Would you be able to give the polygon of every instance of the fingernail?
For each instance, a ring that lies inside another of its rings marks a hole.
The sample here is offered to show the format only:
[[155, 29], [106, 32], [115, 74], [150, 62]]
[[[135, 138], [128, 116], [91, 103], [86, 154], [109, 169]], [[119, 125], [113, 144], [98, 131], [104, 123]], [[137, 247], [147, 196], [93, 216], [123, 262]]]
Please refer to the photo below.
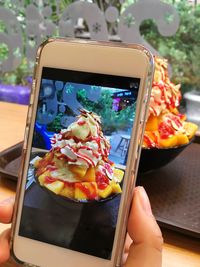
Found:
[[13, 204], [14, 202], [14, 197], [9, 197], [11, 198], [4, 199], [4, 200], [0, 202], [0, 206], [4, 206], [8, 204]]
[[136, 191], [138, 192], [139, 199], [142, 207], [144, 211], [148, 216], [152, 216], [152, 214], [153, 216], [152, 211], [149, 199], [145, 190], [143, 187], [139, 186], [140, 187], [136, 187]]

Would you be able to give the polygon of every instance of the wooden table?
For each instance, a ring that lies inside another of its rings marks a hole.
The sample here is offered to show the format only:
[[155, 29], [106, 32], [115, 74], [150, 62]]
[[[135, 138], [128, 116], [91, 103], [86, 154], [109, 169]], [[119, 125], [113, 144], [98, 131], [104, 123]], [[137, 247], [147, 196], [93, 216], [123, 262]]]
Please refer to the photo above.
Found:
[[[181, 234], [176, 233], [169, 230], [162, 229], [163, 234], [165, 242], [163, 252], [163, 267], [200, 267], [200, 242], [196, 239], [185, 236]], [[0, 102], [0, 123], [1, 127], [0, 136], [0, 151], [10, 146], [15, 144], [23, 139], [25, 124], [27, 109], [27, 107], [19, 105]], [[0, 178], [0, 201], [15, 194], [16, 184], [3, 178]], [[11, 261], [0, 266], [2, 267], [13, 267], [17, 265], [12, 261]], [[7, 226], [0, 224], [0, 232], [2, 232]]]

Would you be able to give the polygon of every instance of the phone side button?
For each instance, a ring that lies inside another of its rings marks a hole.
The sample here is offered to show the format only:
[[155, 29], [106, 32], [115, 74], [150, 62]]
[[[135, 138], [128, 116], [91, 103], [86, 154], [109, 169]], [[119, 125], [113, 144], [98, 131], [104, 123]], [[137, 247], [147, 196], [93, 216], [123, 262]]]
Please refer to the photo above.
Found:
[[27, 148], [28, 138], [29, 127], [27, 126], [26, 125], [25, 130], [24, 139], [23, 148], [26, 149]]
[[36, 79], [33, 79], [32, 82], [31, 91], [31, 95], [35, 95], [34, 94], [36, 87]]
[[133, 171], [132, 169], [131, 171], [130, 175], [131, 173], [131, 178], [134, 177], [135, 173], [134, 169]]
[[32, 110], [32, 105], [30, 102], [27, 116], [27, 119], [26, 126], [29, 127], [31, 122]]
[[32, 105], [33, 103], [34, 95], [31, 93], [29, 101], [29, 104]]

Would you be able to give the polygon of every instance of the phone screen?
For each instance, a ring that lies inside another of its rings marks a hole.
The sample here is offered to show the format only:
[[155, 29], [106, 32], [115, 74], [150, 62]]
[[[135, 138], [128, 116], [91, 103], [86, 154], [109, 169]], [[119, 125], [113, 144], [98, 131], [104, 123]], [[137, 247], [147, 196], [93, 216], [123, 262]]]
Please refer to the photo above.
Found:
[[123, 189], [123, 179], [126, 168], [126, 164], [129, 145], [135, 114], [138, 91], [141, 79], [102, 74], [50, 68], [43, 67], [37, 107], [37, 113], [35, 121], [26, 185], [19, 231], [20, 236], [106, 259], [111, 259], [113, 245], [121, 196]]

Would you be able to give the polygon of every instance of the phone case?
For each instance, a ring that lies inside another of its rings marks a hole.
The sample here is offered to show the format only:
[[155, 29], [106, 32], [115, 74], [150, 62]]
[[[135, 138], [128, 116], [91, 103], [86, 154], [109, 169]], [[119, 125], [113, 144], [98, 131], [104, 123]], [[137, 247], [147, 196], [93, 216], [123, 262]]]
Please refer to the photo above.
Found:
[[[87, 41], [92, 45], [99, 44], [103, 46], [121, 46], [129, 48], [134, 48], [139, 50], [145, 53], [149, 60], [149, 70], [145, 85], [146, 91], [143, 101], [143, 106], [147, 107], [149, 102], [152, 84], [152, 80], [154, 71], [154, 60], [152, 54], [145, 48], [139, 45], [135, 44], [113, 43], [109, 42], [105, 42]], [[123, 251], [124, 242], [126, 233], [126, 223], [128, 218], [130, 205], [132, 198], [132, 194], [135, 184], [135, 180], [131, 179], [127, 185], [128, 189], [127, 188], [126, 207], [121, 214], [121, 218], [123, 218], [123, 224], [121, 221], [121, 237], [120, 241], [117, 245], [115, 255], [118, 255], [115, 260], [116, 264], [115, 266], [120, 267], [121, 265], [121, 258]], [[138, 176], [137, 175], [137, 171], [139, 163], [139, 159], [141, 151], [142, 139], [143, 139], [144, 127], [141, 132], [141, 124], [147, 120], [147, 116], [148, 112], [147, 108], [145, 108], [141, 118], [137, 123], [140, 127], [137, 129], [139, 138], [139, 147], [137, 151], [137, 159], [135, 163], [135, 170], [134, 177]], [[45, 45], [56, 40], [65, 42], [67, 38], [56, 38], [54, 39], [50, 39], [41, 44], [37, 51], [35, 67], [33, 77], [32, 88], [32, 92], [35, 91], [36, 85], [35, 83], [36, 79], [37, 68], [40, 64], [40, 55]], [[21, 174], [23, 170], [25, 162], [25, 158], [27, 147], [27, 139], [31, 117], [32, 111], [32, 102], [29, 106], [29, 109], [26, 123], [25, 136], [23, 147], [22, 156], [22, 160], [19, 177], [21, 178], [22, 176]], [[29, 263], [23, 263], [18, 260], [15, 256], [13, 250], [13, 238], [15, 230], [18, 207], [16, 203], [15, 205], [11, 233], [11, 238], [10, 245], [12, 254], [14, 259], [25, 266], [30, 267], [40, 267]], [[21, 187], [22, 179], [18, 179], [16, 202], [18, 204], [19, 194]], [[67, 39], [67, 41], [72, 42], [79, 42], [79, 40], [73, 39]], [[80, 40], [80, 42], [86, 42], [86, 41]], [[130, 162], [130, 155], [129, 160]]]
[[34, 264], [24, 263], [23, 266], [26, 267], [38, 267], [40, 266], [32, 265]]

